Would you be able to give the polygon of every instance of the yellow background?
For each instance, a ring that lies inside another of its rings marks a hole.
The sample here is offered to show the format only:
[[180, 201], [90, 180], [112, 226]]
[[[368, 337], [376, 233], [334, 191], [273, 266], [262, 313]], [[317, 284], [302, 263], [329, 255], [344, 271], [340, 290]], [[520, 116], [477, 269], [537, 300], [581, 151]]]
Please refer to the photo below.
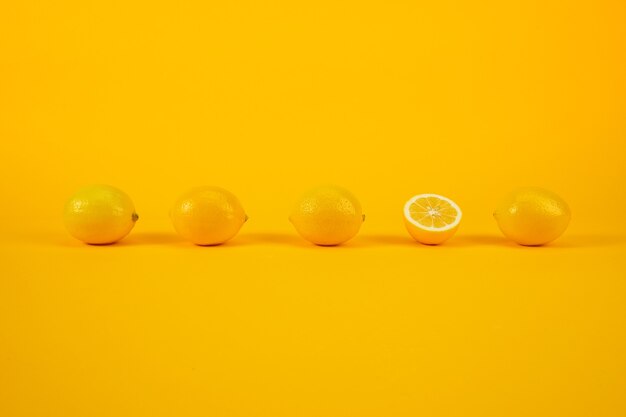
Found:
[[[625, 1], [272, 1], [257, 2], [3, 1], [0, 9], [0, 416], [552, 416], [626, 416], [626, 17]], [[539, 185], [556, 191], [570, 203], [574, 217], [565, 237], [544, 248], [521, 248], [503, 240], [490, 214], [502, 195], [518, 185]], [[133, 199], [141, 218], [129, 238], [110, 247], [88, 247], [70, 239], [59, 218], [63, 203], [79, 186], [103, 182], [123, 188]], [[190, 187], [205, 184], [221, 185], [238, 195], [251, 218], [236, 238], [222, 247], [199, 248], [178, 240], [166, 214], [175, 197]], [[367, 217], [359, 236], [339, 248], [317, 248], [299, 239], [286, 219], [295, 198], [309, 186], [331, 182], [350, 188], [360, 199]], [[436, 192], [454, 199], [465, 211], [459, 234], [441, 247], [423, 247], [410, 240], [402, 225], [401, 206], [413, 193]]]

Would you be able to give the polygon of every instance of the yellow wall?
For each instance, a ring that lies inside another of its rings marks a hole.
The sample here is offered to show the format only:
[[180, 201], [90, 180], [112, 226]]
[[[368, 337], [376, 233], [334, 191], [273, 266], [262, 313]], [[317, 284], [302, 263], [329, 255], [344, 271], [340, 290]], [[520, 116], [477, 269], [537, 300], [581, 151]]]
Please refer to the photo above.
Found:
[[[274, 1], [244, 2], [222, 1], [2, 1], [0, 10], [0, 416], [473, 416], [626, 416], [626, 282], [626, 215], [626, 3], [622, 0], [573, 1]], [[110, 183], [131, 194], [141, 218], [131, 236], [119, 245], [101, 248], [85, 247], [67, 236], [59, 219], [63, 203], [76, 188], [89, 183]], [[234, 241], [220, 248], [195, 248], [176, 239], [166, 213], [176, 197], [188, 187], [206, 184], [223, 185], [239, 197], [251, 218]], [[557, 191], [571, 206], [574, 218], [565, 237], [546, 248], [521, 248], [503, 241], [490, 214], [502, 195], [518, 185], [538, 185]], [[300, 240], [286, 219], [293, 202], [306, 187], [327, 182], [345, 185], [359, 197], [368, 218], [357, 238], [341, 248], [315, 248]], [[441, 248], [427, 248], [411, 242], [402, 225], [402, 205], [411, 195], [424, 192], [440, 193], [458, 202], [465, 214], [458, 235]]]

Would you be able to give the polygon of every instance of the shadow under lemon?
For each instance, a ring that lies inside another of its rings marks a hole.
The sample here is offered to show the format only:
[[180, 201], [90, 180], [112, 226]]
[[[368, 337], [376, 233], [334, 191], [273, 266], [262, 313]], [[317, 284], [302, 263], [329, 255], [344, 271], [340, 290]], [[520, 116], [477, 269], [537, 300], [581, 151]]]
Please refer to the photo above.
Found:
[[89, 245], [69, 237], [49, 243], [66, 247], [92, 247], [96, 248], [107, 247], [154, 246], [167, 246], [183, 248], [193, 247], [202, 248], [228, 248], [258, 246], [277, 246], [327, 250], [394, 247], [415, 248], [435, 248], [444, 249], [486, 247], [514, 248], [525, 250], [531, 250], [589, 248], [595, 248], [626, 245], [626, 234], [582, 234], [566, 235], [545, 245], [537, 246], [522, 246], [500, 235], [494, 234], [460, 234], [439, 245], [427, 245], [417, 242], [408, 235], [396, 234], [367, 234], [359, 235], [349, 241], [337, 246], [319, 246], [305, 240], [295, 233], [276, 233], [270, 232], [242, 233], [224, 243], [217, 245], [200, 246], [187, 241], [174, 232], [136, 232], [115, 243], [103, 245]]

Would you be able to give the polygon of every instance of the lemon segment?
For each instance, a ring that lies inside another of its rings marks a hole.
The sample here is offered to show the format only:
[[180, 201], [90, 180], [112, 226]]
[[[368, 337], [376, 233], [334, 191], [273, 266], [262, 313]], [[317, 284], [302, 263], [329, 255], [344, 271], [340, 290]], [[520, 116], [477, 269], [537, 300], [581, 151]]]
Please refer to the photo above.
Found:
[[450, 238], [456, 231], [462, 217], [462, 213], [458, 205], [448, 198], [435, 194], [421, 194], [413, 197], [407, 201], [404, 207], [404, 221], [408, 232], [415, 240], [421, 243], [434, 245], [439, 244]]

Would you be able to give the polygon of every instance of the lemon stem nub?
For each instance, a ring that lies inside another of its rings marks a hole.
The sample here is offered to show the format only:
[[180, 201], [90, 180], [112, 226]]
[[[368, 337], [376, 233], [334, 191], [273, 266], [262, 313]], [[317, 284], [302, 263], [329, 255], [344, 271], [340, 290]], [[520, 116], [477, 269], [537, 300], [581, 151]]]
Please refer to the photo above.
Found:
[[139, 219], [139, 217], [137, 213], [133, 212], [132, 217], [132, 221], [135, 222]]
[[244, 223], [248, 221], [249, 218], [247, 214], [246, 214], [244, 218]]
[[364, 213], [362, 216], [362, 221], [364, 222], [366, 217]]

